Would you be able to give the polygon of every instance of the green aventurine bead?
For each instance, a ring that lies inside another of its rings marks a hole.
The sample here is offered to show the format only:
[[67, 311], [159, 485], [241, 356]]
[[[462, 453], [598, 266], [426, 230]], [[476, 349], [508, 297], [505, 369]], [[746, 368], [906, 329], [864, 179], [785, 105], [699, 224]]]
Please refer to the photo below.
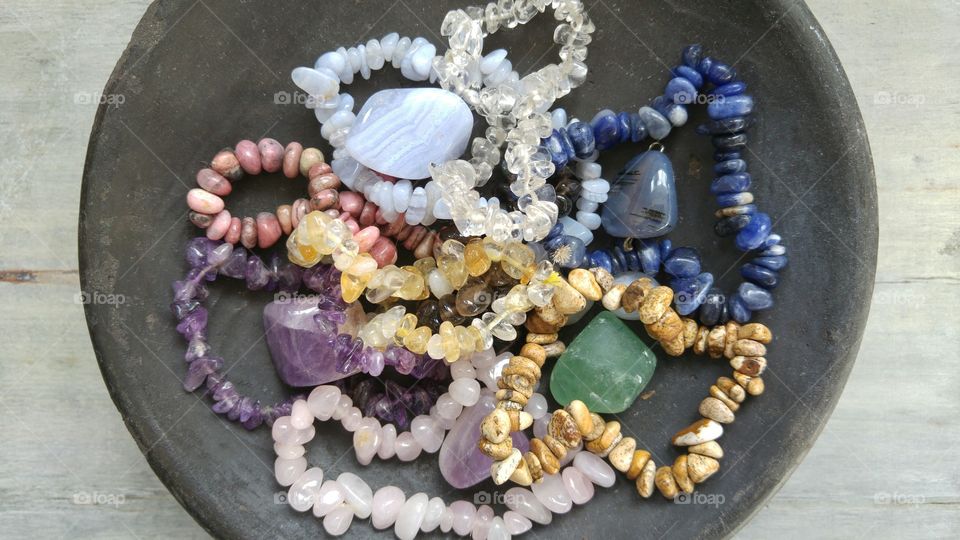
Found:
[[595, 317], [572, 342], [556, 363], [551, 376], [550, 389], [555, 400], [565, 406], [575, 399], [583, 401], [590, 411], [600, 413], [618, 413], [627, 409], [635, 400], [651, 379], [656, 366], [656, 356], [634, 332], [612, 313], [605, 311]]

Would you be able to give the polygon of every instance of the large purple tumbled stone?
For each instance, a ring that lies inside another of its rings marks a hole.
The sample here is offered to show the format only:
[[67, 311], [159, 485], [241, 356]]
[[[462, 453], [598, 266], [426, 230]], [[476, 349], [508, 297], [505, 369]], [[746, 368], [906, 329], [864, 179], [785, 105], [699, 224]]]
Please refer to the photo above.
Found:
[[[495, 408], [496, 400], [492, 392], [484, 391], [477, 404], [464, 410], [461, 415], [447, 435], [440, 449], [439, 458], [440, 469], [443, 476], [452, 487], [460, 489], [468, 488], [490, 478], [490, 470], [493, 460], [480, 452], [478, 445], [480, 437], [480, 425], [484, 417]], [[511, 435], [514, 448], [519, 449], [523, 454], [529, 450], [529, 441], [522, 432], [516, 432]]]
[[[319, 312], [317, 298], [308, 296], [279, 300], [267, 304], [263, 313], [266, 338], [276, 369], [281, 379], [290, 386], [303, 387], [326, 384], [358, 373], [360, 369], [345, 373], [337, 372], [335, 335], [321, 331], [313, 316]], [[355, 335], [359, 324], [364, 317], [358, 303], [348, 307], [346, 321], [338, 327], [337, 333]]]

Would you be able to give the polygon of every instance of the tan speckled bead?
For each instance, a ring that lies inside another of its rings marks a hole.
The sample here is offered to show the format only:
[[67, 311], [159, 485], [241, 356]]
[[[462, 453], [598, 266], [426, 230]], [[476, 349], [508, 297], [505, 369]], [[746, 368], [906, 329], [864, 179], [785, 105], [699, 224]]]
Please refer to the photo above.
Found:
[[732, 379], [725, 377], [719, 377], [717, 380], [716, 385], [728, 395], [733, 402], [741, 403], [746, 399], [746, 394], [744, 389]]
[[519, 392], [528, 398], [532, 395], [534, 382], [522, 376], [514, 375], [500, 377], [497, 381], [498, 388], [511, 389]]
[[514, 365], [508, 365], [502, 369], [502, 376], [510, 376], [515, 375], [522, 376], [533, 381], [537, 381], [540, 379], [539, 368], [536, 368], [537, 371], [524, 366]]
[[539, 461], [541, 468], [545, 474], [556, 474], [559, 470], [559, 461], [542, 440], [535, 438], [530, 441], [530, 451], [536, 456]]
[[671, 469], [678, 488], [686, 493], [692, 493], [694, 489], [694, 482], [689, 478], [687, 465], [688, 461], [687, 455], [685, 454], [677, 457]]
[[547, 427], [548, 434], [562, 443], [568, 448], [575, 448], [581, 441], [581, 435], [576, 422], [568, 412], [558, 408], [552, 415]]
[[686, 450], [692, 454], [697, 454], [717, 459], [721, 459], [724, 454], [722, 449], [716, 441], [709, 441], [704, 443], [688, 447]]
[[562, 325], [545, 322], [538, 314], [534, 313], [528, 316], [524, 324], [525, 328], [531, 333], [548, 334], [557, 333], [560, 329]]
[[544, 306], [535, 308], [534, 313], [546, 323], [556, 325], [560, 327], [564, 326], [568, 320], [568, 316], [559, 312], [553, 304], [548, 304]]
[[527, 463], [528, 469], [532, 477], [533, 482], [539, 482], [543, 477], [543, 471], [539, 459], [536, 455], [529, 451], [524, 454], [524, 459]]
[[663, 496], [668, 499], [674, 499], [678, 493], [677, 485], [670, 466], [662, 466], [656, 470], [655, 477], [655, 485]]
[[507, 400], [502, 400], [497, 403], [496, 407], [508, 411], [522, 411], [524, 405], [518, 402]]
[[593, 441], [601, 437], [606, 427], [603, 419], [597, 413], [590, 413], [590, 417], [593, 423], [593, 428], [591, 432], [582, 436], [584, 441]]
[[612, 311], [614, 311], [621, 308], [623, 295], [626, 290], [626, 285], [618, 284], [613, 286], [610, 290], [608, 290], [602, 298], [602, 304], [605, 309]]
[[481, 434], [487, 440], [493, 443], [500, 443], [509, 437], [511, 431], [510, 418], [509, 414], [505, 411], [498, 409], [494, 409], [481, 421]]
[[752, 377], [734, 370], [733, 376], [739, 385], [744, 388], [747, 394], [753, 396], [758, 396], [762, 394], [765, 386], [763, 380], [759, 377]]
[[685, 317], [681, 319], [683, 326], [683, 330], [684, 348], [688, 348], [692, 347], [696, 339], [697, 333], [699, 326], [695, 320]]
[[708, 337], [710, 330], [708, 326], [699, 326], [693, 347], [693, 352], [697, 355], [701, 355], [706, 354], [708, 349], [707, 345], [708, 341]]
[[567, 278], [570, 285], [584, 296], [588, 301], [599, 301], [603, 295], [603, 290], [592, 273], [585, 269], [578, 268], [570, 271]]
[[636, 479], [636, 488], [641, 497], [648, 498], [653, 494], [655, 483], [656, 465], [653, 459], [650, 459], [646, 461], [643, 469], [640, 474]]
[[672, 309], [668, 308], [663, 313], [661, 317], [654, 323], [645, 325], [646, 330], [650, 336], [659, 341], [672, 341], [677, 335], [682, 333], [684, 326], [678, 314]]
[[478, 446], [482, 453], [496, 461], [506, 459], [510, 454], [513, 448], [511, 438], [507, 437], [505, 440], [499, 443], [493, 443], [482, 438], [479, 442]]
[[589, 451], [603, 457], [608, 453], [612, 445], [616, 443], [618, 438], [621, 437], [621, 426], [619, 422], [615, 421], [609, 421], [604, 424], [604, 429], [600, 437], [586, 443], [585, 448]]
[[766, 368], [767, 362], [766, 358], [762, 357], [736, 356], [730, 360], [730, 365], [737, 371], [753, 377], [761, 375]]
[[723, 403], [732, 412], [736, 412], [739, 408], [740, 405], [729, 398], [720, 388], [715, 385], [712, 385], [709, 390], [710, 396], [717, 399]]
[[650, 290], [644, 297], [641, 305], [638, 311], [640, 315], [640, 321], [644, 324], [652, 324], [658, 321], [668, 309], [673, 299], [673, 291], [669, 287], [659, 286]]
[[688, 476], [691, 481], [695, 483], [702, 483], [719, 470], [720, 463], [715, 459], [707, 456], [696, 454], [689, 454], [687, 461], [687, 466]]
[[733, 351], [735, 355], [742, 356], [752, 356], [756, 357], [765, 356], [767, 351], [765, 346], [759, 342], [747, 339], [738, 339], [733, 346]]
[[625, 312], [630, 313], [636, 312], [641, 306], [648, 291], [652, 289], [652, 282], [647, 278], [641, 278], [630, 283], [624, 290], [620, 299], [620, 306]]
[[726, 333], [724, 326], [717, 326], [709, 331], [707, 344], [709, 356], [714, 359], [718, 359], [724, 356], [724, 348]]
[[556, 358], [560, 356], [564, 353], [566, 349], [566, 345], [561, 341], [556, 341], [549, 344], [544, 345], [544, 350], [547, 358]]
[[325, 162], [323, 153], [318, 148], [305, 148], [301, 153], [299, 166], [300, 174], [305, 177], [309, 177], [310, 168], [317, 164]]
[[540, 367], [544, 366], [546, 355], [543, 346], [531, 343], [527, 343], [521, 348], [520, 355], [534, 362]]
[[699, 405], [698, 412], [703, 416], [723, 424], [728, 424], [734, 422], [735, 416], [729, 407], [720, 399], [711, 396], [703, 399]]
[[500, 389], [496, 392], [495, 396], [498, 401], [512, 401], [524, 406], [528, 403], [529, 399], [519, 392], [509, 389]]
[[562, 460], [566, 457], [567, 451], [567, 447], [559, 440], [549, 435], [543, 435], [542, 440], [547, 447], [558, 460]]
[[682, 333], [678, 333], [673, 339], [666, 341], [660, 341], [661, 345], [666, 353], [671, 356], [676, 357], [680, 356], [685, 352], [684, 343], [684, 337]]
[[635, 480], [640, 476], [648, 461], [650, 461], [651, 454], [645, 450], [635, 450], [631, 462], [630, 466], [626, 472], [626, 475], [629, 480]]
[[527, 462], [525, 459], [521, 458], [516, 468], [509, 479], [513, 482], [521, 486], [530, 486], [535, 481], [532, 475]]
[[528, 333], [526, 337], [526, 343], [533, 343], [543, 345], [555, 342], [559, 338], [557, 333], [544, 334], [536, 333]]
[[602, 267], [595, 267], [590, 269], [591, 272], [603, 291], [606, 292], [615, 286], [614, 281], [615, 279], [612, 274]]
[[634, 453], [636, 446], [636, 440], [631, 437], [623, 437], [613, 448], [608, 455], [607, 458], [613, 467], [622, 473], [626, 473], [630, 468], [633, 461]]
[[725, 332], [724, 355], [727, 359], [734, 357], [733, 347], [738, 338], [739, 325], [737, 322], [730, 320], [724, 326]]
[[768, 327], [760, 323], [750, 323], [741, 327], [738, 331], [738, 339], [750, 339], [765, 344], [769, 344], [772, 340], [772, 333]]
[[594, 426], [589, 410], [583, 402], [579, 400], [572, 400], [565, 408], [574, 421], [582, 437], [592, 433]]
[[540, 379], [541, 373], [540, 365], [530, 359], [523, 356], [511, 356], [508, 367], [522, 368], [534, 374], [536, 379]]

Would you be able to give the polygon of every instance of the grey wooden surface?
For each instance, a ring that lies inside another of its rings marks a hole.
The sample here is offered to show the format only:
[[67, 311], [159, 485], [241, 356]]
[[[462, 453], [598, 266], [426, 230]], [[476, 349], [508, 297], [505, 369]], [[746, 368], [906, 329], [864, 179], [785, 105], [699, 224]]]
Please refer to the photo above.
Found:
[[[954, 0], [919, 1], [812, 0], [808, 2], [843, 60], [865, 118], [875, 158], [881, 210], [880, 258], [873, 307], [858, 361], [840, 403], [810, 454], [776, 497], [738, 535], [743, 538], [960, 538], [960, 462], [955, 455], [960, 444], [960, 328], [955, 319], [960, 292], [960, 80], [960, 61], [956, 51], [960, 4]], [[78, 294], [76, 227], [81, 175], [87, 140], [101, 89], [147, 4], [147, 0], [54, 0], [15, 2], [3, 0], [0, 9], [0, 257], [0, 537], [199, 538], [206, 536], [156, 479], [124, 427], [102, 383], [89, 342]]]

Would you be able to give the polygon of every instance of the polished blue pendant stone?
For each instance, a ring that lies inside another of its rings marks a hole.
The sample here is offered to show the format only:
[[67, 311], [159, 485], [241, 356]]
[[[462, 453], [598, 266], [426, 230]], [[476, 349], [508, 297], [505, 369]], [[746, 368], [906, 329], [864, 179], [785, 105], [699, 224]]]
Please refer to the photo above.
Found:
[[668, 273], [678, 278], [690, 278], [695, 276], [700, 273], [701, 267], [701, 262], [700, 257], [696, 250], [686, 247], [681, 247], [673, 250], [668, 258], [663, 262], [664, 270]]
[[720, 176], [745, 172], [747, 169], [747, 162], [741, 159], [732, 159], [734, 160], [723, 161], [714, 165], [714, 173]]
[[751, 215], [736, 215], [718, 220], [715, 226], [715, 233], [719, 236], [724, 237], [733, 235], [745, 228], [750, 221], [752, 217]]
[[712, 326], [719, 323], [724, 312], [726, 298], [722, 290], [713, 286], [708, 291], [700, 307], [699, 316], [701, 323], [708, 326]]
[[730, 318], [739, 323], [744, 324], [748, 322], [752, 316], [752, 312], [748, 309], [738, 293], [733, 293], [728, 299], [726, 306]]
[[751, 263], [747, 263], [742, 266], [739, 273], [747, 280], [767, 289], [772, 289], [776, 288], [779, 282], [779, 275], [776, 271], [760, 266]]
[[739, 95], [745, 92], [747, 87], [746, 83], [739, 81], [735, 81], [717, 87], [711, 91], [711, 94], [722, 96], [730, 96]]
[[752, 97], [747, 95], [739, 95], [735, 96], [729, 96], [722, 100], [713, 101], [707, 105], [707, 112], [710, 118], [715, 120], [719, 120], [741, 116], [749, 114], [753, 111], [754, 101]]
[[654, 242], [643, 241], [639, 250], [640, 262], [643, 273], [650, 275], [656, 275], [659, 271], [661, 262], [660, 251]]
[[774, 304], [773, 295], [767, 290], [759, 287], [752, 283], [744, 283], [740, 285], [736, 293], [750, 311], [757, 311], [771, 308]]
[[[738, 193], [746, 191], [750, 187], [752, 178], [749, 173], [734, 173], [719, 177], [712, 181], [710, 188], [711, 194], [717, 195], [727, 193]], [[720, 206], [729, 206], [722, 204]]]
[[786, 267], [788, 260], [787, 256], [783, 255], [779, 256], [770, 256], [760, 257], [753, 259], [753, 263], [763, 267], [778, 271]]
[[736, 240], [737, 247], [743, 251], [747, 251], [755, 249], [760, 246], [771, 232], [772, 224], [770, 217], [764, 213], [756, 213], [751, 216], [749, 221], [737, 235]]
[[704, 80], [702, 75], [694, 69], [685, 65], [681, 65], [674, 68], [672, 71], [674, 75], [687, 79], [697, 90], [703, 87]]
[[684, 278], [680, 278], [672, 280], [671, 285], [674, 291], [674, 300], [677, 313], [683, 316], [693, 313], [705, 300], [708, 292], [714, 283], [714, 277], [711, 273], [705, 272], [694, 277]]
[[669, 158], [661, 152], [649, 151], [641, 154], [629, 162], [625, 169], [613, 183], [602, 213], [602, 224], [607, 233], [614, 237], [625, 238], [651, 238], [667, 234], [676, 226], [678, 211], [674, 171]]

